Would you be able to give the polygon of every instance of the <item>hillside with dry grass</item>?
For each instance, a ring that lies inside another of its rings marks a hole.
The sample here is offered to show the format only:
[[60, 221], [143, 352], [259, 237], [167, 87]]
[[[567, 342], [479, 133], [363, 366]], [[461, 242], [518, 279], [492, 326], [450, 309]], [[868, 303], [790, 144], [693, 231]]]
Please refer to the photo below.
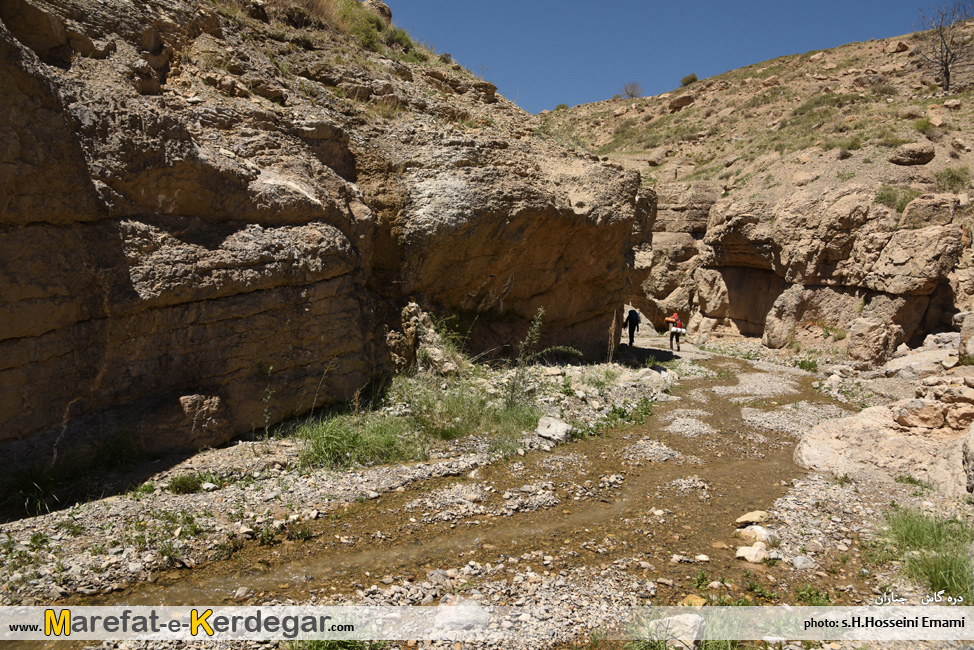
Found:
[[[972, 212], [969, 196], [974, 158], [974, 92], [970, 73], [955, 74], [950, 94], [940, 91], [936, 69], [918, 55], [928, 35], [915, 34], [778, 58], [687, 84], [660, 96], [611, 100], [539, 114], [537, 134], [640, 172], [643, 184], [658, 191], [659, 211], [652, 237], [646, 237], [637, 254], [633, 301], [658, 325], [674, 310], [691, 315], [691, 330], [703, 338], [721, 332], [759, 336], [771, 347], [815, 345], [871, 362], [885, 358], [900, 344], [920, 341], [926, 333], [952, 327], [953, 317], [974, 307], [970, 252]], [[916, 242], [938, 242], [923, 254]]]
[[949, 145], [958, 153], [941, 162], [945, 168], [960, 160], [973, 125], [970, 79], [962, 77], [949, 98], [940, 93], [935, 70], [916, 54], [922, 36], [914, 34], [893, 39], [846, 45], [832, 49], [782, 57], [701, 80], [657, 96], [632, 99], [619, 98], [540, 114], [539, 133], [622, 163], [643, 173], [645, 184], [674, 180], [712, 180], [726, 191], [763, 185], [752, 162], [777, 160], [810, 148], [842, 152], [843, 161], [855, 157], [863, 165], [884, 161], [897, 146], [923, 138]]

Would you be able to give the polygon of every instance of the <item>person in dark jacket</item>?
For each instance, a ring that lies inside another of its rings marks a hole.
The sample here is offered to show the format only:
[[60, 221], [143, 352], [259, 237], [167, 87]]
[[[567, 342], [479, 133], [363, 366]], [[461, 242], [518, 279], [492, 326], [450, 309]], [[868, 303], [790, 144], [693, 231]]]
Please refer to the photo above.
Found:
[[633, 348], [634, 340], [634, 335], [637, 330], [638, 332], [640, 321], [640, 316], [636, 310], [631, 309], [628, 314], [624, 324], [628, 326], [629, 340], [629, 346]]

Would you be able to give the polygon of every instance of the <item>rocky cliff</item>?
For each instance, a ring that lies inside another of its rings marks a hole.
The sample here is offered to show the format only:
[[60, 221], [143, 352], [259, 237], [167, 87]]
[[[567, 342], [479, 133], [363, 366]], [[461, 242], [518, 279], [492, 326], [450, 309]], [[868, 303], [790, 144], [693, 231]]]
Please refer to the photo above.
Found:
[[864, 364], [882, 363], [901, 344], [919, 345], [925, 334], [951, 327], [951, 316], [973, 307], [970, 237], [973, 211], [970, 200], [974, 114], [969, 75], [953, 85], [949, 96], [938, 91], [936, 73], [917, 54], [927, 35], [916, 34], [780, 58], [726, 73], [653, 97], [611, 100], [541, 115], [544, 128], [641, 174], [659, 195], [659, 214], [651, 241], [638, 244], [633, 301], [660, 327], [665, 313], [693, 314], [689, 329], [703, 341], [712, 333], [728, 332], [760, 337], [769, 347], [830, 345]]
[[349, 396], [401, 359], [411, 332], [399, 313], [410, 298], [441, 312], [462, 312], [478, 323], [471, 344], [482, 347], [513, 342], [539, 307], [545, 308], [547, 342], [574, 345], [591, 355], [604, 355], [628, 289], [634, 233], [651, 229], [655, 193], [640, 187], [639, 175], [536, 137], [521, 109], [496, 94], [494, 86], [415, 44], [383, 16], [354, 3], [164, 2], [3, 0], [0, 4], [0, 114], [0, 281], [0, 410], [4, 423], [0, 445], [22, 460], [90, 446], [107, 435], [135, 436], [148, 449], [187, 449], [216, 444]]

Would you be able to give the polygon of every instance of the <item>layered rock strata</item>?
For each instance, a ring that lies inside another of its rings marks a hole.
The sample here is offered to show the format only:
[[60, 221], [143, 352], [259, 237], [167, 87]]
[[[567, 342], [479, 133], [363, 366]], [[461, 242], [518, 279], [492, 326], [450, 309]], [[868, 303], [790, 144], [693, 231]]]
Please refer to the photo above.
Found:
[[406, 64], [354, 47], [314, 18], [289, 10], [268, 17], [173, 0], [153, 8], [120, 0], [98, 3], [5, 2], [0, 13], [0, 112], [9, 117], [0, 126], [0, 310], [0, 410], [4, 423], [0, 444], [22, 461], [91, 446], [110, 435], [134, 436], [149, 450], [193, 449], [215, 444], [348, 397], [393, 364], [389, 342], [404, 341], [401, 307], [413, 297], [426, 309], [462, 310], [482, 324], [471, 342], [482, 347], [513, 342], [539, 308], [545, 308], [545, 342], [574, 345], [590, 355], [602, 355], [618, 335], [619, 310], [627, 297], [633, 228], [651, 228], [654, 195], [640, 188], [639, 177], [537, 139], [524, 130], [522, 111], [496, 94], [493, 86], [448, 63]]

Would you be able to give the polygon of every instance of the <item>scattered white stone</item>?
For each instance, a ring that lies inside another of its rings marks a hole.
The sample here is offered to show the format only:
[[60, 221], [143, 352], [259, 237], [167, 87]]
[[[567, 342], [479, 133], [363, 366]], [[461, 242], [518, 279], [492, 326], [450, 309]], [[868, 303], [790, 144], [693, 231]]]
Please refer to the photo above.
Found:
[[791, 559], [791, 562], [795, 569], [800, 570], [811, 570], [817, 568], [817, 563], [809, 557], [799, 555]]
[[768, 513], [764, 511], [753, 511], [743, 515], [736, 520], [736, 524], [740, 526], [746, 526], [763, 523], [768, 518]]

